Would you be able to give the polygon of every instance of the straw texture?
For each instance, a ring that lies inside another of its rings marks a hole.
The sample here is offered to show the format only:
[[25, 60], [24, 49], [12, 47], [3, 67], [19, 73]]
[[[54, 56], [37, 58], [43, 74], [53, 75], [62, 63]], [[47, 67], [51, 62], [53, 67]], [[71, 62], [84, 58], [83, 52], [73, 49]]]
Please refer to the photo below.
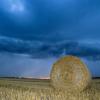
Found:
[[91, 75], [87, 67], [78, 57], [72, 56], [66, 56], [64, 57], [63, 57], [60, 59], [55, 63], [54, 63], [53, 67], [51, 71], [50, 77], [51, 81], [51, 85], [55, 88], [60, 89], [60, 88], [65, 89], [72, 92], [72, 91], [76, 91], [77, 92], [82, 91], [88, 87], [91, 81]]

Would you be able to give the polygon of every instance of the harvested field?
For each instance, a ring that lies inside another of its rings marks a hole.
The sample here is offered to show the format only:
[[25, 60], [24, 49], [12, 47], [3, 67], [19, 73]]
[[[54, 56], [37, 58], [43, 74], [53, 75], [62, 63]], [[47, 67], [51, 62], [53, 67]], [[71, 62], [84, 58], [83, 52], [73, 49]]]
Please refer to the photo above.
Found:
[[67, 92], [62, 89], [61, 90], [59, 89], [54, 89], [50, 84], [50, 80], [48, 80], [50, 79], [46, 80], [32, 79], [34, 80], [26, 79], [13, 79], [5, 78], [1, 78], [0, 81], [0, 100], [100, 100], [100, 79], [93, 79], [91, 83], [91, 86], [87, 88], [87, 89], [82, 92], [77, 94], [73, 92], [74, 93], [71, 93]]

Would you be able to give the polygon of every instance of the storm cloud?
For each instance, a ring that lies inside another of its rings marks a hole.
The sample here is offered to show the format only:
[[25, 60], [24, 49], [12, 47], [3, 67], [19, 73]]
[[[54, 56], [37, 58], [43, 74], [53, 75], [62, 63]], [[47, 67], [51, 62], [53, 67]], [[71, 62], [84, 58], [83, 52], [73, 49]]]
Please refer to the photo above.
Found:
[[[80, 57], [86, 61], [86, 62], [90, 67], [90, 69], [94, 76], [100, 76], [98, 71], [100, 62], [100, 1], [98, 0], [45, 0], [0, 0], [0, 57], [1, 57], [0, 61], [0, 65], [2, 66], [0, 70], [1, 76], [7, 76], [5, 75], [11, 76], [15, 75], [16, 76], [32, 76], [39, 77], [43, 75], [44, 77], [48, 76], [47, 73], [49, 73], [51, 67], [51, 63], [60, 57], [64, 55], [74, 55]], [[42, 67], [44, 70], [44, 72], [41, 72]], [[93, 66], [97, 66], [96, 67], [95, 71]], [[24, 64], [25, 65], [25, 69], [27, 70], [24, 70]], [[49, 61], [48, 59], [54, 59]], [[15, 70], [19, 70], [16, 73]], [[12, 60], [14, 62], [11, 64]], [[29, 62], [31, 64], [28, 66]]]
[[85, 41], [80, 40], [78, 41], [74, 41], [70, 40], [57, 42], [53, 43], [49, 42], [37, 41], [28, 41], [27, 39], [27, 41], [14, 38], [2, 37], [0, 37], [0, 52], [5, 52], [19, 54], [26, 54], [33, 58], [44, 58], [59, 57], [63, 55], [63, 54], [68, 55], [73, 55], [81, 57], [84, 57], [89, 59], [90, 57], [90, 60], [100, 60], [100, 46], [99, 48], [100, 43], [99, 41], [95, 41], [91, 40]]

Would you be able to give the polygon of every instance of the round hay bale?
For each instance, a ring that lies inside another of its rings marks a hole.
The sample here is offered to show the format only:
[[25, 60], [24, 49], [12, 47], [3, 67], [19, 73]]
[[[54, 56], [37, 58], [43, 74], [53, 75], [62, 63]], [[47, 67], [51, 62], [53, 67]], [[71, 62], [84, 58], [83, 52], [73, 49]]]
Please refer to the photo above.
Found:
[[80, 91], [84, 90], [89, 84], [91, 80], [91, 75], [87, 67], [78, 57], [70, 56], [67, 56], [63, 57], [60, 59], [54, 64], [52, 69], [51, 72], [50, 76], [51, 80], [51, 84], [54, 88], [61, 89], [65, 89], [69, 91], [74, 91], [74, 90], [79, 92]]

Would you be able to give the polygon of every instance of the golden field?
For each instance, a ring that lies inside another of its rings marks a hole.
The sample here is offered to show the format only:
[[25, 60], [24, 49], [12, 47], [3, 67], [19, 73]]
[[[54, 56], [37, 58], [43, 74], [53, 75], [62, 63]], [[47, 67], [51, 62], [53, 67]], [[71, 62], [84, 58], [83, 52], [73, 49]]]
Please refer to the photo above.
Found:
[[51, 86], [50, 81], [49, 79], [44, 80], [38, 79], [17, 79], [9, 78], [11, 79], [7, 78], [0, 78], [0, 100], [100, 100], [100, 80], [98, 79], [93, 79], [91, 83], [91, 86], [87, 88], [87, 89], [80, 93], [73, 93], [75, 92], [71, 93], [66, 91], [67, 90], [59, 89], [60, 90], [56, 89], [55, 89]]

